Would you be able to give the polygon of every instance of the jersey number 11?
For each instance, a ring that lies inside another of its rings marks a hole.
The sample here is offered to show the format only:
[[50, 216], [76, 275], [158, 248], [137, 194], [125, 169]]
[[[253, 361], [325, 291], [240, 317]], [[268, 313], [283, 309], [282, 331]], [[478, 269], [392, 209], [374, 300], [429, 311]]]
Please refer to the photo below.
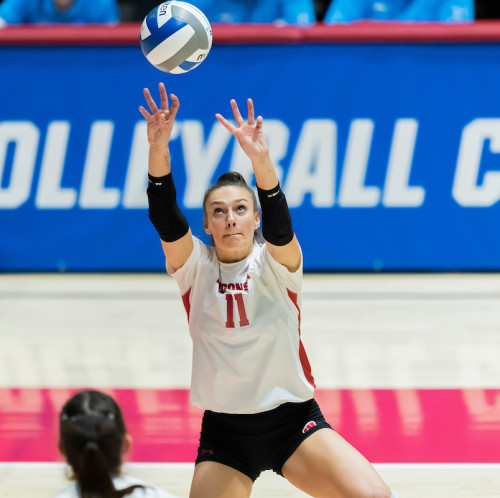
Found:
[[240, 317], [239, 326], [241, 327], [249, 325], [249, 322], [247, 317], [242, 294], [236, 294], [234, 295], [230, 294], [226, 294], [227, 314], [226, 328], [235, 328], [234, 319], [234, 300], [236, 300], [239, 316]]

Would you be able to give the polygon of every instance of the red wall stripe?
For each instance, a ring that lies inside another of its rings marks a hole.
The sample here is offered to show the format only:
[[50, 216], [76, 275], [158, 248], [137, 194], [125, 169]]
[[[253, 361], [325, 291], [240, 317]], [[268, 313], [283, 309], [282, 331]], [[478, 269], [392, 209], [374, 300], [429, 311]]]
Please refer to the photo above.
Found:
[[[335, 25], [317, 24], [306, 28], [294, 26], [278, 26], [265, 24], [213, 25], [213, 41], [215, 45], [232, 44], [268, 44], [343, 43], [477, 43], [500, 42], [500, 21], [482, 21], [460, 24], [389, 22], [359, 22], [351, 24]], [[0, 45], [23, 46], [81, 46], [112, 45], [139, 46], [140, 23], [123, 23], [114, 26], [100, 25], [30, 25], [6, 26], [0, 30]]]

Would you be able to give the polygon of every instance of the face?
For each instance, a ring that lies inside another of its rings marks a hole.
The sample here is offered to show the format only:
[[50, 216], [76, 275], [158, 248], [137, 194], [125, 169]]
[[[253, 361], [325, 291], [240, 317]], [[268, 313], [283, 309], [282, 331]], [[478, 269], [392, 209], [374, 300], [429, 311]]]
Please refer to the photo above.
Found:
[[254, 231], [260, 226], [260, 216], [258, 211], [254, 211], [254, 205], [251, 195], [245, 188], [236, 186], [226, 186], [214, 190], [207, 199], [205, 217], [205, 231], [213, 237], [219, 260], [227, 263], [239, 261], [247, 257], [253, 249]]
[[76, 0], [54, 0], [54, 3], [57, 9], [61, 11], [65, 11], [65, 10], [69, 9], [74, 2]]

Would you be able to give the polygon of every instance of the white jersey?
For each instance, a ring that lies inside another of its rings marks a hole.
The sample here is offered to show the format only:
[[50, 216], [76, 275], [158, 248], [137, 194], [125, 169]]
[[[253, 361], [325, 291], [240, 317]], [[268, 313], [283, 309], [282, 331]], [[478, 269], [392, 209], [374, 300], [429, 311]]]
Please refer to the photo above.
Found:
[[246, 259], [235, 263], [223, 263], [218, 260], [215, 250], [193, 236], [194, 248], [186, 263], [173, 274], [179, 286], [188, 316], [189, 328], [193, 343], [193, 356], [190, 401], [195, 406], [217, 412], [247, 414], [270, 410], [285, 402], [302, 402], [312, 398], [315, 387], [308, 360], [300, 338], [300, 324], [302, 265], [294, 274], [271, 257], [266, 245], [255, 244], [253, 251]]
[[[141, 485], [145, 488], [138, 488], [126, 496], [128, 498], [176, 498], [175, 496], [166, 492], [161, 489], [151, 486], [140, 480], [130, 476], [122, 475], [124, 476], [117, 476], [112, 479], [116, 490], [120, 490], [135, 485]], [[77, 485], [74, 481], [65, 489], [55, 496], [55, 498], [79, 498], [80, 496]]]

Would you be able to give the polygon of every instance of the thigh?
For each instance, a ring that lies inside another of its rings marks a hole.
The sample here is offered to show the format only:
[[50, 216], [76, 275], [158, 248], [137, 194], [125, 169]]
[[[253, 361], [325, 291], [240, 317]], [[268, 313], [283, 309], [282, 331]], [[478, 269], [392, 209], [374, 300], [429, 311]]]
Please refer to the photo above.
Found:
[[282, 471], [285, 478], [295, 486], [306, 493], [316, 498], [364, 498], [368, 497], [377, 498], [387, 498], [391, 497], [391, 492], [370, 463], [355, 449], [337, 433], [330, 429], [320, 429], [305, 440], [301, 444], [283, 466]]
[[[262, 470], [260, 463], [258, 439], [251, 429], [251, 423], [245, 424], [245, 420], [241, 420], [242, 415], [221, 414], [205, 413], [203, 419], [197, 458], [195, 464], [196, 470], [200, 464], [208, 462], [220, 464], [224, 468], [228, 467], [245, 475], [253, 482], [258, 477]], [[248, 435], [246, 429], [250, 430]]]
[[207, 461], [197, 464], [195, 468], [189, 498], [249, 498], [252, 489], [253, 481], [246, 475], [232, 468], [218, 462]]

